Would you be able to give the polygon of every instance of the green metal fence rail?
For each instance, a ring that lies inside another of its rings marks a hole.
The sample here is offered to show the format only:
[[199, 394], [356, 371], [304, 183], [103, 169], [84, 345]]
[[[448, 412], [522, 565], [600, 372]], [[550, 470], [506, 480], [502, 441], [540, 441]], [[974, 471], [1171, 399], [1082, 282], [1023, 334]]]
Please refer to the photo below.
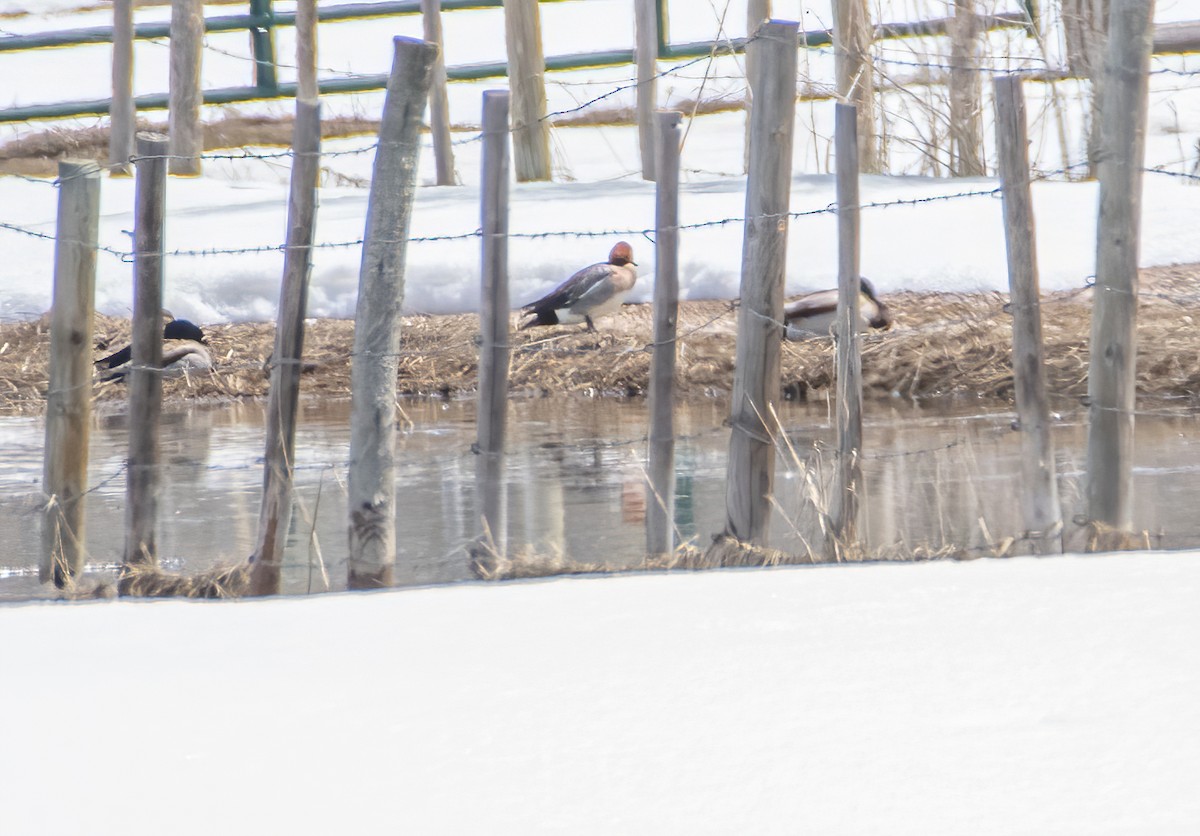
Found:
[[[255, 85], [204, 91], [205, 104], [225, 104], [296, 96], [296, 83], [278, 82], [273, 41], [273, 28], [295, 26], [295, 11], [273, 11], [272, 0], [250, 0], [250, 14], [214, 16], [205, 19], [205, 32], [247, 31], [250, 35], [255, 67]], [[0, 53], [18, 51], [112, 43], [112, 26], [100, 26], [46, 33], [0, 37]], [[662, 60], [742, 52], [746, 38], [676, 44], [669, 43], [668, 0], [657, 0], [659, 23], [658, 57]], [[0, 110], [0, 122], [7, 122], [108, 114], [111, 100], [107, 99], [29, 105]], [[420, 0], [387, 0], [376, 3], [353, 3], [317, 8], [318, 22], [330, 22], [420, 14]], [[633, 64], [633, 48], [547, 57], [545, 63], [548, 72]], [[320, 93], [351, 93], [386, 89], [387, 72], [343, 78], [321, 79], [318, 84]], [[876, 27], [876, 39], [943, 34], [952, 19], [940, 19], [911, 23], [888, 24]], [[461, 81], [506, 77], [506, 62], [491, 62], [447, 67], [448, 80]], [[1024, 11], [991, 15], [985, 20], [987, 29], [1030, 27], [1031, 19], [1028, 5]], [[443, 11], [501, 8], [504, 0], [442, 0]], [[135, 25], [134, 38], [144, 40], [169, 37], [169, 22], [149, 22]], [[820, 47], [832, 44], [831, 31], [818, 30], [798, 33], [798, 47]], [[135, 97], [137, 111], [167, 109], [169, 97], [166, 92]], [[539, 0], [544, 3], [565, 0]]]

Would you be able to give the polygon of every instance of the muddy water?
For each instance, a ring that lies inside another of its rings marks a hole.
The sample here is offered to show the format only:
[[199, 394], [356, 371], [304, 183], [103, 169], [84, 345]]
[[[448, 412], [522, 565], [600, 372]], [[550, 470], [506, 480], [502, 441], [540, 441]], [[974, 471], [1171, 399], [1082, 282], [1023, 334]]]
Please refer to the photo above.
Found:
[[[645, 402], [608, 400], [517, 400], [511, 403], [507, 503], [509, 545], [559, 551], [577, 561], [635, 567], [644, 551], [642, 472], [646, 426]], [[869, 548], [951, 544], [986, 551], [988, 542], [1019, 532], [1018, 433], [1012, 431], [1012, 413], [962, 405], [922, 407], [899, 403], [868, 403], [864, 431], [866, 493], [862, 529]], [[158, 549], [165, 568], [189, 573], [247, 557], [254, 548], [262, 475], [262, 409], [255, 404], [195, 409], [163, 416]], [[476, 532], [474, 492], [474, 403], [466, 401], [406, 401], [400, 437], [398, 584], [450, 583], [471, 578], [463, 546]], [[317, 403], [304, 406], [297, 442], [297, 507], [288, 543], [285, 590], [301, 594], [345, 587], [346, 465], [349, 444], [348, 403]], [[1159, 535], [1154, 545], [1176, 546], [1200, 543], [1200, 520], [1193, 511], [1200, 496], [1200, 447], [1191, 415], [1148, 415], [1137, 418], [1136, 525]], [[43, 425], [39, 419], [0, 419], [0, 442], [6, 451], [0, 466], [0, 601], [51, 595], [36, 580]], [[678, 413], [676, 525], [681, 535], [704, 545], [724, 524], [724, 473], [727, 448], [726, 405], [716, 401], [687, 404]], [[793, 551], [815, 535], [812, 499], [823, 502], [833, 432], [826, 404], [786, 404], [781, 415], [792, 450], [779, 456], [772, 544]], [[127, 427], [122, 415], [99, 418], [92, 433], [86, 539], [92, 576], [110, 577], [123, 549], [124, 473]], [[1065, 414], [1056, 426], [1061, 492], [1067, 518], [1079, 512], [1086, 430], [1084, 414]]]

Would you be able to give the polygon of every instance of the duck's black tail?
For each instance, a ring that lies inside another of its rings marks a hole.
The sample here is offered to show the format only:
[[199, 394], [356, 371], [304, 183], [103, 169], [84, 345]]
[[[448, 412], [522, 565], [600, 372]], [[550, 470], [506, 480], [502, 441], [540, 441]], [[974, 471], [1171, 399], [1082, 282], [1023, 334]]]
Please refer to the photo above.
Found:
[[125, 347], [107, 356], [95, 361], [96, 366], [108, 369], [112, 369], [130, 362], [132, 350], [130, 345], [126, 345]]
[[531, 327], [538, 326], [551, 326], [560, 324], [556, 311], [552, 309], [535, 309], [526, 311], [526, 315], [530, 318], [518, 326], [518, 330], [524, 330]]

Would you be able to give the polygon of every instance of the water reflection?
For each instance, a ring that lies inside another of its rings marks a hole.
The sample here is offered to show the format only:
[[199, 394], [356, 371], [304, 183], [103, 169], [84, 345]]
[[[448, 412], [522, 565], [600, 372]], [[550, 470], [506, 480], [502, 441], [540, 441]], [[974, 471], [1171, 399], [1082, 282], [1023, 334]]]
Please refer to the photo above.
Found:
[[[647, 416], [644, 401], [513, 400], [505, 471], [507, 542], [588, 562], [634, 567], [642, 558], [645, 540], [642, 484]], [[871, 402], [866, 411], [862, 532], [869, 548], [948, 544], [984, 550], [995, 539], [1020, 532], [1018, 442], [1009, 412]], [[259, 404], [236, 404], [166, 414], [163, 418], [158, 540], [161, 560], [171, 570], [190, 572], [246, 558], [254, 548], [262, 479], [263, 413]], [[463, 546], [477, 534], [479, 516], [475, 501], [474, 403], [431, 401], [405, 402], [406, 421], [399, 439], [397, 583], [407, 585], [455, 581], [471, 577]], [[304, 403], [297, 440], [296, 505], [285, 558], [284, 591], [302, 593], [342, 588], [346, 574], [346, 464], [349, 441], [349, 404]], [[1200, 541], [1193, 498], [1200, 494], [1200, 452], [1194, 440], [1194, 416], [1139, 416], [1134, 492], [1136, 526], [1159, 535], [1153, 545], [1182, 546]], [[0, 418], [0, 439], [7, 453], [0, 465], [0, 541], [7, 546], [0, 560], [0, 600], [52, 595], [36, 581], [43, 425], [39, 419]], [[682, 406], [678, 415], [676, 527], [681, 537], [706, 545], [710, 536], [724, 527], [724, 478], [728, 436], [724, 403], [706, 402]], [[816, 540], [812, 498], [823, 502], [833, 431], [826, 404], [784, 404], [781, 414], [794, 454], [781, 455], [777, 473], [778, 511], [773, 515], [772, 544], [789, 551]], [[88, 564], [95, 575], [111, 574], [123, 550], [127, 426], [122, 414], [98, 418], [92, 439], [87, 506]], [[1081, 489], [1087, 426], [1082, 413], [1055, 426], [1061, 492], [1066, 519], [1082, 511]]]

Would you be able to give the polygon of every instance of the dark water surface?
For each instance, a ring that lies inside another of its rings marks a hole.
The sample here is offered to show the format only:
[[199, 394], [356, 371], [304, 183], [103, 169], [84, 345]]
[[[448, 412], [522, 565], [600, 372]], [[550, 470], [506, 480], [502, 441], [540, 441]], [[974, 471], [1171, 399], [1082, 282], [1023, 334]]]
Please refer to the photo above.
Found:
[[[644, 400], [541, 399], [512, 401], [509, 422], [508, 538], [511, 548], [526, 544], [580, 561], [635, 567], [644, 556], [643, 477], [647, 412]], [[865, 497], [862, 528], [868, 548], [952, 544], [985, 551], [988, 542], [1020, 532], [1018, 434], [1012, 430], [1013, 413], [959, 404], [920, 407], [898, 401], [867, 403], [864, 432]], [[239, 404], [173, 412], [163, 417], [158, 547], [164, 568], [187, 573], [246, 558], [254, 549], [262, 480], [263, 414], [260, 404]], [[476, 534], [473, 401], [404, 401], [405, 422], [399, 440], [397, 583], [404, 585], [449, 582], [471, 578], [463, 546]], [[288, 543], [285, 592], [302, 593], [344, 588], [346, 572], [346, 465], [349, 443], [349, 403], [305, 403], [297, 441], [297, 509]], [[1192, 414], [1139, 415], [1135, 478], [1135, 527], [1151, 531], [1156, 547], [1200, 544], [1200, 447]], [[0, 418], [0, 544], [0, 601], [53, 596], [37, 582], [44, 426], [40, 419]], [[728, 439], [726, 403], [713, 401], [682, 405], [677, 414], [677, 526], [681, 535], [705, 546], [724, 525], [724, 478]], [[828, 407], [824, 403], [783, 405], [781, 419], [795, 453], [779, 456], [772, 545], [795, 551], [816, 534], [809, 499], [823, 496], [834, 437]], [[123, 414], [98, 418], [91, 439], [86, 538], [91, 576], [110, 578], [123, 549], [127, 428]], [[1080, 411], [1062, 417], [1056, 427], [1060, 489], [1067, 519], [1080, 512], [1087, 416]]]

